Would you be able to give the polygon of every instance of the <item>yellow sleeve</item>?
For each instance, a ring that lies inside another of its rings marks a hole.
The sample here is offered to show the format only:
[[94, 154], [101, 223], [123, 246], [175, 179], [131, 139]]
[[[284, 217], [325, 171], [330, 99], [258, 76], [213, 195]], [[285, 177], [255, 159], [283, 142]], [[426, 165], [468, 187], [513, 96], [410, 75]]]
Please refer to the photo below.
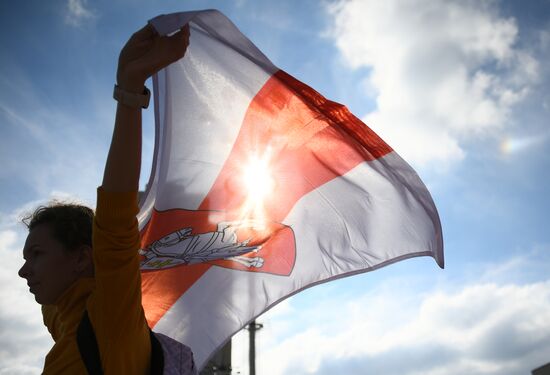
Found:
[[151, 348], [148, 328], [141, 303], [141, 281], [138, 250], [141, 244], [136, 216], [138, 212], [137, 192], [108, 192], [99, 187], [93, 231], [93, 247], [96, 288], [89, 301], [88, 311], [97, 338], [101, 359], [106, 373], [145, 373], [149, 367]]

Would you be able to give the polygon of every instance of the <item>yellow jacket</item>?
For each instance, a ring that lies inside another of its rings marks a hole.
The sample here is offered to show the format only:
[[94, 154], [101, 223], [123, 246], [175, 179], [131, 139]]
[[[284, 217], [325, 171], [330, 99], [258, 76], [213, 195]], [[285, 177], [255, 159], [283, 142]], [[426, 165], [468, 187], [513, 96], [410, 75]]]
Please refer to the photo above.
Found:
[[136, 192], [121, 193], [107, 192], [99, 188], [93, 231], [93, 248], [95, 272], [95, 278], [83, 278], [74, 283], [60, 298], [55, 305], [42, 307], [44, 322], [56, 342], [46, 357], [43, 374], [87, 374], [86, 370], [80, 356], [76, 340], [76, 330], [86, 308], [97, 339], [104, 374], [148, 374], [150, 365], [151, 351], [149, 331], [141, 303], [141, 281], [138, 250], [141, 245], [136, 217], [138, 210]]

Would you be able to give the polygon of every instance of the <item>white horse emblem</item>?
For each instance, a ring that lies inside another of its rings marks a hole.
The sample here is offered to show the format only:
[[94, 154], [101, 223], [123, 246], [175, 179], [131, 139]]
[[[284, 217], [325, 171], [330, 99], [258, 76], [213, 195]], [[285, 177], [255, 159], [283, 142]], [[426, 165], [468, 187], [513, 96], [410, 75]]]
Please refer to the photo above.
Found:
[[249, 268], [261, 268], [265, 260], [259, 256], [250, 257], [242, 255], [252, 252], [256, 253], [261, 249], [261, 245], [247, 245], [251, 242], [252, 236], [239, 243], [237, 233], [240, 229], [265, 230], [265, 223], [253, 220], [243, 220], [241, 221], [231, 221], [218, 223], [216, 231], [203, 233], [192, 234], [192, 227], [186, 227], [173, 232], [154, 242], [138, 252], [145, 258], [141, 261], [141, 269], [148, 270], [173, 267], [182, 264], [194, 264], [222, 259], [230, 260], [241, 264]]

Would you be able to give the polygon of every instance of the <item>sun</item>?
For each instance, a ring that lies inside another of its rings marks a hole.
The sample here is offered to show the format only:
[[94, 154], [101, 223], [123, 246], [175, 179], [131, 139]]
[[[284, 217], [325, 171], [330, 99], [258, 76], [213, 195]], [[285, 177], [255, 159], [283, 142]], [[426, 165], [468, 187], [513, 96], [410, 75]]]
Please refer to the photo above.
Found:
[[243, 210], [245, 215], [258, 220], [265, 217], [265, 202], [274, 192], [275, 183], [270, 166], [271, 152], [268, 150], [261, 155], [255, 154], [250, 157], [243, 169], [242, 182], [247, 192], [247, 196]]

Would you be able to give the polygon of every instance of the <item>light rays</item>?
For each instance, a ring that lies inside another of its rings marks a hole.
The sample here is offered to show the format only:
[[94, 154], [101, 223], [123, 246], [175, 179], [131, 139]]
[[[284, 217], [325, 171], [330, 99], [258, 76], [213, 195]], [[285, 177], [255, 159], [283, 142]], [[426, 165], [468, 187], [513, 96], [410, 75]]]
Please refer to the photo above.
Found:
[[263, 154], [252, 154], [242, 169], [242, 177], [241, 184], [246, 189], [247, 197], [243, 207], [241, 217], [248, 219], [253, 219], [259, 222], [263, 222], [266, 220], [265, 205], [266, 200], [274, 193], [275, 183], [270, 166], [272, 152], [269, 147]]

